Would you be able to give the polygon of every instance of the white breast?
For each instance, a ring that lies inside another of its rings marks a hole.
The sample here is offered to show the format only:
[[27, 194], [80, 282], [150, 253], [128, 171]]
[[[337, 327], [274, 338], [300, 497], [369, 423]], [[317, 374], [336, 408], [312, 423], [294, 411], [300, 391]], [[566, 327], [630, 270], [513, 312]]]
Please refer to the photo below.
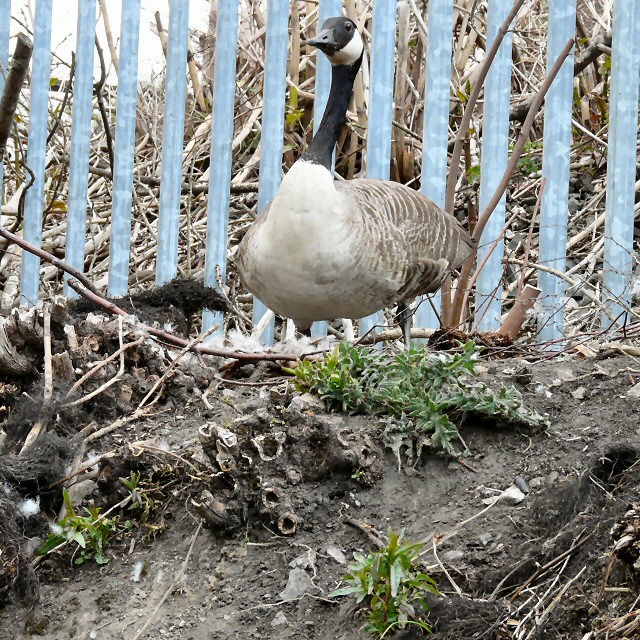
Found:
[[336, 190], [332, 175], [323, 166], [298, 161], [287, 174], [267, 213], [264, 223], [257, 229], [251, 243], [251, 273], [243, 274], [247, 286], [262, 299], [265, 304], [279, 314], [294, 319], [301, 327], [312, 321], [339, 317], [358, 318], [360, 312], [371, 307], [371, 313], [379, 307], [379, 301], [372, 296], [366, 272], [358, 273], [365, 267], [357, 249], [358, 239], [355, 234], [348, 201], [342, 193]]

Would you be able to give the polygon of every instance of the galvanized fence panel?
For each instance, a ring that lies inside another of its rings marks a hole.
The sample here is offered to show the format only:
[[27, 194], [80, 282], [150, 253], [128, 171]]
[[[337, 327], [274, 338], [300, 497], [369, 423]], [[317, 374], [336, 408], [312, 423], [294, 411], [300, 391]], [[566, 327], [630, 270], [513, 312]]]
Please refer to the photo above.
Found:
[[[86, 228], [88, 182], [92, 109], [94, 45], [97, 1], [93, 0], [79, 0], [78, 9], [74, 85], [73, 90], [72, 124], [66, 246], [65, 260], [79, 271], [83, 271]], [[78, 295], [67, 285], [68, 275], [65, 279], [65, 294], [73, 298]]]
[[[239, 6], [236, 0], [221, 0], [218, 5], [218, 20], [216, 30], [216, 55], [215, 59], [209, 183], [205, 268], [205, 282], [208, 286], [217, 287], [218, 269], [223, 282], [226, 275], [227, 245], [232, 159], [232, 142], [234, 134], [234, 103], [236, 83], [236, 60]], [[224, 329], [222, 313], [205, 311], [203, 318], [203, 331], [208, 331], [218, 325], [215, 335], [222, 336]]]
[[[30, 93], [30, 105], [27, 162], [34, 176], [33, 186], [26, 192], [24, 212], [23, 236], [26, 241], [40, 248], [42, 235], [42, 218], [44, 203], [45, 166], [46, 156], [46, 143], [48, 131], [48, 107], [50, 84], [52, 7], [52, 0], [37, 0], [35, 10], [34, 39]], [[38, 298], [40, 258], [23, 250], [21, 266], [21, 304], [36, 304]]]
[[[325, 56], [318, 52], [316, 59], [316, 70], [315, 89], [314, 110], [313, 114], [314, 122], [314, 133], [316, 132], [324, 113], [330, 89], [331, 79], [331, 65]], [[342, 15], [342, 0], [320, 0], [317, 27], [318, 31], [326, 19], [335, 16]], [[311, 328], [311, 333], [312, 337], [322, 337], [327, 335], [328, 325], [327, 321], [321, 321], [313, 324]]]
[[[480, 196], [478, 210], [483, 211], [494, 193], [508, 163], [512, 36], [510, 32], [504, 38], [494, 61], [488, 73], [484, 90], [484, 113], [491, 116], [483, 119]], [[503, 270], [504, 240], [499, 239], [478, 277], [476, 285], [476, 305], [475, 318], [476, 328], [481, 331], [491, 331], [499, 328], [501, 311], [501, 281]], [[478, 252], [478, 264], [482, 264], [505, 224], [506, 193], [490, 217], [482, 235]], [[488, 7], [487, 50], [490, 46], [513, 5], [512, 0], [490, 0]]]
[[[11, 0], [0, 0], [0, 95], [2, 95], [5, 81], [5, 75], [8, 70], [9, 44], [11, 12]], [[2, 159], [0, 159], [0, 206], [2, 202], [4, 166]]]
[[129, 273], [131, 238], [131, 215], [136, 124], [139, 37], [141, 0], [123, 0], [119, 54], [119, 58], [113, 181], [113, 200], [110, 243], [108, 292], [110, 296], [121, 296], [127, 294]]
[[[637, 127], [640, 72], [640, 0], [615, 0], [603, 290], [605, 327], [629, 308], [634, 259], [633, 245], [636, 135]], [[118, 82], [113, 200], [109, 273], [109, 295], [124, 295], [128, 289], [141, 0], [123, 1]], [[206, 282], [216, 284], [218, 271], [225, 278], [238, 21], [238, 4], [230, 0], [221, 0], [219, 7], [207, 231]], [[157, 283], [165, 282], [176, 274], [177, 266], [186, 69], [188, 3], [171, 0], [165, 124], [161, 183]], [[563, 273], [565, 260], [572, 98], [572, 58], [568, 59], [547, 96], [543, 169], [546, 184], [542, 202], [540, 262]], [[82, 270], [86, 229], [87, 189], [93, 70], [93, 46], [96, 0], [79, 0], [68, 209], [67, 260]], [[423, 146], [422, 191], [439, 205], [444, 205], [453, 0], [430, 0]], [[268, 0], [268, 12], [258, 208], [260, 212], [272, 200], [281, 182], [287, 61], [289, 1]], [[391, 153], [397, 3], [374, 3], [369, 107], [369, 132], [366, 155], [367, 176], [388, 179]], [[52, 0], [36, 0], [34, 46], [27, 160], [36, 180], [25, 196], [24, 238], [38, 247], [41, 243], [48, 105]], [[480, 210], [486, 205], [504, 171], [507, 158], [511, 36], [507, 35], [486, 83], [484, 124]], [[500, 241], [479, 277], [476, 319], [478, 329], [495, 329], [500, 321], [503, 246]], [[540, 326], [539, 338], [547, 342], [562, 338], [565, 285], [562, 278], [542, 272], [538, 276], [546, 312]], [[547, 69], [574, 31], [575, 0], [551, 0]], [[37, 300], [39, 285], [39, 258], [25, 252], [22, 262], [21, 301], [32, 305]], [[330, 81], [330, 65], [318, 55], [314, 125], [318, 124], [326, 104]], [[7, 69], [11, 0], [0, 0], [0, 63]], [[479, 261], [504, 226], [504, 198], [486, 229], [479, 254]], [[511, 5], [510, 0], [489, 0], [489, 45]], [[341, 0], [321, 0], [319, 21], [341, 12]], [[424, 302], [416, 315], [418, 326], [435, 326], [435, 318]], [[205, 313], [204, 329], [222, 323], [222, 316]], [[361, 320], [361, 334], [373, 326], [381, 317], [377, 314]], [[256, 299], [253, 316], [256, 323], [267, 309]], [[313, 335], [325, 335], [327, 323], [315, 323]], [[273, 342], [273, 321], [262, 339]]]
[[[392, 134], [392, 118], [394, 83], [396, 25], [397, 2], [375, 2], [373, 10], [372, 28], [370, 87], [368, 105], [368, 132], [375, 132], [375, 135], [367, 135], [366, 164], [366, 175], [371, 178], [388, 179], [390, 169]], [[376, 313], [360, 320], [360, 336], [373, 329], [382, 319], [382, 313]]]
[[[452, 63], [452, 34], [454, 11], [454, 0], [429, 0], [428, 19], [428, 37], [427, 41], [423, 143], [423, 150], [428, 150], [422, 157], [421, 192], [442, 208], [445, 204], [448, 158], [447, 154]], [[414, 325], [423, 328], [435, 328], [439, 326], [438, 319], [431, 305], [438, 309], [441, 305], [441, 294], [432, 295], [431, 303], [426, 296], [422, 298], [415, 315]]]
[[165, 96], [162, 150], [162, 167], [158, 227], [158, 241], [156, 265], [156, 284], [161, 286], [176, 276], [178, 265], [178, 241], [180, 218], [180, 203], [182, 180], [182, 156], [184, 137], [184, 123], [186, 92], [186, 73], [189, 3], [182, 0], [170, 0], [169, 31], [168, 37], [167, 66], [165, 80]]
[[[566, 59], [545, 99], [543, 154], [542, 174], [543, 178], [543, 190], [540, 214], [539, 262], [564, 274], [566, 262], [566, 252], [572, 125], [574, 57], [572, 53]], [[549, 272], [540, 271], [538, 275], [538, 285], [541, 290], [539, 299], [543, 309], [543, 317], [539, 319], [538, 339], [543, 342], [551, 342], [561, 349], [562, 343], [558, 342], [563, 334], [566, 285], [565, 281]], [[566, 43], [575, 35], [576, 23], [576, 0], [551, 0], [549, 8], [549, 28], [547, 48], [547, 74], [551, 69]]]
[[[621, 325], [628, 321], [627, 312], [631, 305], [633, 264], [634, 212], [640, 69], [640, 0], [615, 0], [613, 14], [612, 71], [610, 98], [610, 122], [607, 170], [606, 214], [604, 256], [603, 298], [607, 312]], [[609, 327], [612, 323], [607, 313], [603, 313], [602, 320], [603, 327]]]
[[[289, 11], [289, 0], [268, 0], [266, 51], [264, 73], [263, 107], [258, 202], [258, 212], [261, 213], [274, 197], [281, 181], [282, 173], [283, 140], [284, 130], [284, 110], [286, 91], [286, 70], [289, 35], [288, 25]], [[253, 320], [256, 325], [267, 311], [266, 305], [254, 298]], [[265, 344], [273, 344], [274, 324], [272, 320], [261, 337]]]

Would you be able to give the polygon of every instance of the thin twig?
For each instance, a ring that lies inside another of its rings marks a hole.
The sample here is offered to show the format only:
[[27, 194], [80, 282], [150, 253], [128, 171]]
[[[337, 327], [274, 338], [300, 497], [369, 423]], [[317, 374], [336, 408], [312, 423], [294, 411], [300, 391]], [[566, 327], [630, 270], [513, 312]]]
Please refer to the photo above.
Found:
[[28, 434], [20, 451], [20, 455], [31, 447], [46, 426], [47, 422], [47, 410], [50, 405], [53, 394], [52, 350], [51, 341], [51, 315], [48, 306], [45, 306], [43, 313], [44, 319], [44, 329], [43, 333], [44, 351], [44, 383], [43, 404], [38, 417], [32, 428]]
[[[538, 111], [549, 89], [574, 45], [574, 40], [572, 37], [562, 50], [541, 86], [532, 104], [508, 163], [502, 178], [491, 199], [479, 219], [472, 237], [477, 242], [481, 237], [491, 215], [500, 201], [506, 190], [520, 158]], [[465, 293], [473, 265], [473, 260], [467, 259], [462, 267], [453, 303], [451, 321], [456, 325], [462, 322], [463, 302]]]
[[[118, 381], [124, 376], [125, 370], [125, 360], [124, 358], [125, 350], [123, 346], [123, 323], [124, 319], [121, 315], [118, 319], [119, 327], [119, 348], [117, 352], [120, 356], [120, 362], [118, 371], [115, 375], [99, 387], [82, 397], [68, 403], [64, 406], [77, 406], [99, 395]], [[103, 362], [100, 367], [104, 366]]]
[[138, 640], [143, 637], [147, 630], [154, 620], [158, 612], [164, 603], [174, 590], [177, 585], [182, 579], [186, 571], [187, 566], [193, 552], [195, 545], [197, 539], [203, 526], [203, 521], [200, 521], [197, 528], [192, 537], [191, 543], [184, 561], [180, 569], [176, 575], [173, 581], [146, 621], [142, 628], [133, 636], [132, 640]]

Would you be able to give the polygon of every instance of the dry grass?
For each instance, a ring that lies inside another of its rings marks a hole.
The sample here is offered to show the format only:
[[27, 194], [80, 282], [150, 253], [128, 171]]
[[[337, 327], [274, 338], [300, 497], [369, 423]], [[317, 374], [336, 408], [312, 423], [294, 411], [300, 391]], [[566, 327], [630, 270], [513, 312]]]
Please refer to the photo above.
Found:
[[[604, 55], [582, 72], [576, 79], [569, 235], [567, 322], [571, 332], [592, 331], [598, 323], [604, 230], [609, 73]], [[241, 291], [235, 277], [233, 258], [238, 242], [256, 214], [256, 193], [259, 165], [265, 31], [265, 17], [259, 0], [241, 1], [229, 238], [228, 293], [236, 312], [229, 315], [228, 326], [249, 329], [250, 296]], [[180, 232], [179, 275], [203, 278], [209, 157], [211, 82], [215, 45], [214, 35], [190, 31], [190, 45], [195, 57], [189, 71]], [[163, 74], [142, 85], [139, 94], [130, 286], [147, 287], [154, 283], [163, 115]], [[391, 178], [419, 188], [425, 76], [424, 72], [426, 7], [422, 0], [409, 0], [400, 13], [399, 27], [402, 45], [398, 47]], [[540, 116], [510, 189], [507, 208], [514, 219], [506, 234], [504, 285], [510, 299], [525, 282], [535, 284], [538, 271], [537, 222], [530, 219], [541, 184], [542, 120]], [[285, 171], [297, 158], [311, 138], [315, 74], [315, 53], [303, 43], [317, 28], [317, 1], [293, 2], [288, 82]], [[63, 91], [51, 92], [51, 139], [48, 158], [43, 247], [58, 256], [64, 257], [72, 97]], [[112, 185], [105, 128], [96, 106], [91, 146], [91, 166], [85, 270], [98, 287], [106, 287], [107, 277]], [[465, 103], [485, 53], [486, 1], [460, 0], [456, 3], [449, 139], [453, 140]], [[540, 85], [545, 70], [546, 2], [533, 0], [519, 14], [513, 41], [513, 106], [522, 102]], [[369, 74], [366, 62], [357, 82], [348, 125], [338, 144], [337, 172], [348, 180], [364, 171]], [[481, 148], [482, 106], [480, 102], [463, 155], [464, 171], [458, 185], [455, 214], [467, 224], [475, 224], [478, 194], [477, 173]], [[26, 93], [21, 100], [13, 162], [7, 163], [2, 224], [20, 229], [18, 202], [25, 178], [20, 159], [27, 142], [28, 107]], [[579, 0], [579, 43], [577, 55], [611, 27], [611, 0]], [[9, 307], [16, 301], [19, 283], [19, 251], [3, 242], [0, 263], [0, 306]], [[345, 0], [347, 11], [359, 21], [370, 43], [372, 0]], [[54, 266], [42, 267], [43, 288], [47, 297], [61, 292], [61, 275]], [[115, 90], [105, 84], [103, 97], [111, 130], [115, 121]], [[212, 34], [217, 21], [215, 2], [209, 19]], [[161, 39], [167, 37], [159, 20], [153, 26]], [[517, 137], [519, 123], [513, 120], [512, 141]], [[106, 51], [107, 65], [114, 64]]]

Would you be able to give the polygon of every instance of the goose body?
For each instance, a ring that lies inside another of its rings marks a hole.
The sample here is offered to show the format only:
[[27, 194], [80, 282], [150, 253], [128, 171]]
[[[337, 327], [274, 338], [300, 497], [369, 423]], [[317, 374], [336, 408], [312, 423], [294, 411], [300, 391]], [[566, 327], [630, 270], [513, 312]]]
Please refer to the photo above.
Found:
[[472, 251], [472, 240], [456, 220], [423, 195], [402, 184], [377, 179], [334, 180], [331, 171], [332, 152], [343, 125], [355, 78], [362, 58], [363, 45], [354, 23], [345, 17], [326, 20], [322, 31], [312, 43], [327, 54], [333, 66], [332, 86], [323, 121], [307, 150], [286, 174], [274, 199], [248, 230], [239, 246], [236, 259], [238, 270], [247, 288], [278, 314], [293, 319], [298, 328], [307, 329], [314, 321], [338, 318], [360, 318], [387, 307], [439, 289], [448, 273], [462, 264]]

